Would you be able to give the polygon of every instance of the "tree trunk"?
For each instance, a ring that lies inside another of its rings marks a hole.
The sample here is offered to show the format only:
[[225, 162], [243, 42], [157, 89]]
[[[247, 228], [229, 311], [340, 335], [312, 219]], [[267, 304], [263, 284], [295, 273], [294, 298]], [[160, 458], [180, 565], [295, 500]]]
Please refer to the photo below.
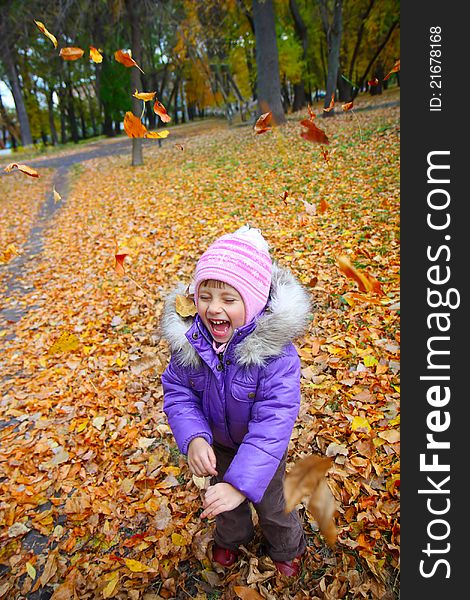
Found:
[[3, 104], [2, 99], [0, 94], [0, 119], [3, 125], [3, 135], [4, 143], [6, 143], [6, 135], [5, 130], [9, 131], [9, 136], [11, 140], [12, 144], [20, 141], [20, 133], [17, 126], [13, 122], [7, 112]]
[[[326, 0], [319, 0], [319, 4], [322, 17], [323, 24], [327, 38], [328, 48], [328, 64], [326, 88], [326, 95], [324, 101], [324, 108], [328, 108], [330, 104], [332, 97], [336, 90], [338, 74], [342, 31], [342, 0], [334, 0], [333, 18], [330, 25], [327, 12]], [[323, 112], [323, 116], [331, 116], [334, 112], [334, 110], [327, 112]]]
[[11, 88], [19, 123], [22, 143], [25, 146], [29, 145], [33, 143], [28, 115], [26, 109], [16, 66], [10, 48], [5, 43], [5, 49], [3, 58]]
[[[302, 59], [306, 61], [308, 45], [308, 37], [307, 28], [302, 18], [296, 2], [296, 0], [289, 0], [290, 9], [293, 19], [295, 32], [302, 45]], [[304, 107], [307, 103], [304, 81], [301, 81], [294, 84], [294, 90], [293, 111], [297, 111]]]
[[273, 4], [273, 0], [253, 0], [253, 18], [255, 31], [256, 45], [257, 83], [258, 106], [260, 114], [271, 111], [275, 123], [279, 125], [286, 121], [281, 99], [281, 85], [279, 71], [279, 64], [275, 25], [275, 16]]
[[[142, 49], [140, 23], [136, 10], [136, 3], [131, 0], [125, 0], [126, 9], [131, 27], [131, 39], [132, 57], [140, 67], [141, 65]], [[143, 140], [140, 138], [132, 138], [132, 166], [143, 165]], [[137, 67], [131, 67], [131, 82], [132, 92], [136, 89], [142, 91], [141, 73]], [[132, 110], [134, 115], [140, 118], [141, 110], [141, 101], [132, 96]]]

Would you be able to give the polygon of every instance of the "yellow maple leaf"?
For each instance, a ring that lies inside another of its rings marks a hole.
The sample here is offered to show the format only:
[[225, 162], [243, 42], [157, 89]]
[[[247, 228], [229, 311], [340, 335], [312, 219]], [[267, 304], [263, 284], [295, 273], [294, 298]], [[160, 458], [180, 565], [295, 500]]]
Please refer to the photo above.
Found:
[[357, 416], [356, 415], [353, 419], [351, 426], [352, 430], [355, 431], [363, 432], [368, 433], [371, 429], [371, 427], [367, 419], [363, 417]]
[[79, 347], [79, 340], [76, 335], [68, 331], [64, 331], [48, 350], [47, 355], [52, 355], [75, 350]]
[[179, 546], [179, 547], [188, 545], [189, 542], [182, 535], [177, 533], [173, 533], [171, 537], [172, 541], [172, 542], [175, 546]]
[[147, 572], [153, 570], [152, 568], [139, 561], [132, 559], [125, 558], [124, 561], [127, 567], [133, 572]]
[[104, 578], [109, 579], [106, 585], [102, 591], [103, 598], [109, 598], [113, 597], [115, 591], [119, 580], [119, 575], [118, 571], [115, 571], [108, 575]]

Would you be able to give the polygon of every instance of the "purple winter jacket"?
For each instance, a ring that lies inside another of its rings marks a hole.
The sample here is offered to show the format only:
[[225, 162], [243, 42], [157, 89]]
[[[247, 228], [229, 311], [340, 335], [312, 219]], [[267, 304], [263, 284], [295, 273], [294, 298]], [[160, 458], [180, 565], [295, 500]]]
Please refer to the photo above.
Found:
[[217, 355], [213, 349], [211, 336], [198, 316], [184, 319], [177, 314], [175, 308], [175, 295], [185, 293], [182, 285], [166, 299], [161, 329], [169, 343], [172, 354], [170, 363], [162, 375], [164, 398], [164, 409], [180, 451], [186, 455], [190, 441], [196, 437], [202, 437], [210, 444], [214, 443], [238, 450], [223, 480], [230, 483], [255, 504], [261, 500], [287, 448], [300, 405], [300, 360], [292, 341], [304, 332], [310, 311], [310, 303], [307, 293], [289, 271], [273, 263], [272, 285], [267, 306], [258, 318], [236, 330], [223, 355]]

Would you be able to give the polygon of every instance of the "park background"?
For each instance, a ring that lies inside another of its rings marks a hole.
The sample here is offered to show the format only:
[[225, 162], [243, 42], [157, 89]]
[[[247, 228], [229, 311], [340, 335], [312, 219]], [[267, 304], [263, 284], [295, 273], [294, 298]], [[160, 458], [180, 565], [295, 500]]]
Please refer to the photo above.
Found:
[[[322, 598], [399, 598], [399, 4], [391, 1], [252, 1], [64, 2], [4, 2], [0, 21], [1, 135], [0, 318], [1, 373], [0, 378], [0, 597], [8, 599], [71, 598]], [[165, 293], [180, 281], [188, 283], [197, 257], [214, 238], [245, 223], [261, 228], [278, 263], [289, 266], [309, 291], [314, 309], [308, 332], [297, 344], [302, 363], [302, 407], [289, 449], [289, 467], [310, 454], [333, 457], [326, 479], [337, 504], [337, 544], [329, 547], [304, 501], [301, 509], [309, 544], [300, 578], [294, 582], [277, 575], [256, 539], [231, 571], [218, 570], [210, 560], [211, 524], [198, 520], [202, 497], [177, 449], [163, 415], [160, 376], [168, 360], [168, 349], [160, 337], [158, 322]], [[142, 121], [141, 137], [128, 138], [123, 121], [129, 111]], [[271, 112], [273, 121], [258, 134], [259, 116]], [[78, 59], [66, 60], [63, 48], [83, 49]], [[117, 50], [130, 54], [135, 64], [116, 61]], [[134, 91], [154, 93], [148, 101], [133, 97]], [[90, 58], [90, 46], [100, 51], [101, 63]]]

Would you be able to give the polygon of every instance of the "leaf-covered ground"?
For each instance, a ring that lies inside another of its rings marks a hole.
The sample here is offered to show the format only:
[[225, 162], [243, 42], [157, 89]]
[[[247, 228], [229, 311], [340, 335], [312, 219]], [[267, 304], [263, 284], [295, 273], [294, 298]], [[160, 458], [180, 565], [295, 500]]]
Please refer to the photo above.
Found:
[[[7, 287], [7, 265], [0, 265], [2, 306], [24, 309], [21, 321], [0, 323], [1, 372], [0, 425], [0, 598], [81, 598], [155, 599], [162, 598], [251, 598], [392, 599], [398, 597], [399, 565], [399, 112], [396, 89], [378, 97], [360, 96], [353, 110], [315, 121], [331, 140], [325, 147], [301, 139], [299, 121], [308, 114], [290, 115], [285, 126], [257, 136], [250, 126], [224, 127], [173, 141], [170, 134], [161, 147], [145, 145], [145, 166], [132, 168], [129, 155], [89, 160], [73, 169], [69, 191], [43, 235], [43, 248], [17, 275], [21, 291]], [[201, 496], [174, 441], [163, 414], [160, 376], [170, 356], [158, 328], [164, 294], [179, 281], [188, 282], [198, 256], [216, 237], [245, 223], [261, 228], [271, 247], [274, 260], [289, 266], [309, 290], [314, 308], [308, 333], [296, 344], [302, 361], [302, 405], [289, 450], [289, 468], [300, 458], [314, 453], [335, 458], [326, 478], [337, 503], [338, 542], [333, 549], [326, 545], [311, 514], [301, 508], [309, 544], [300, 578], [294, 581], [276, 574], [257, 537], [231, 570], [218, 569], [210, 560], [212, 522], [200, 521]], [[17, 172], [2, 177], [0, 252], [11, 242], [21, 251], [54, 175], [52, 170], [42, 170], [35, 181]], [[339, 256], [348, 256], [356, 270], [376, 278], [383, 293], [363, 292], [338, 267]], [[115, 243], [131, 248], [123, 278], [114, 271]], [[56, 349], [53, 345], [64, 332], [69, 339]]]

